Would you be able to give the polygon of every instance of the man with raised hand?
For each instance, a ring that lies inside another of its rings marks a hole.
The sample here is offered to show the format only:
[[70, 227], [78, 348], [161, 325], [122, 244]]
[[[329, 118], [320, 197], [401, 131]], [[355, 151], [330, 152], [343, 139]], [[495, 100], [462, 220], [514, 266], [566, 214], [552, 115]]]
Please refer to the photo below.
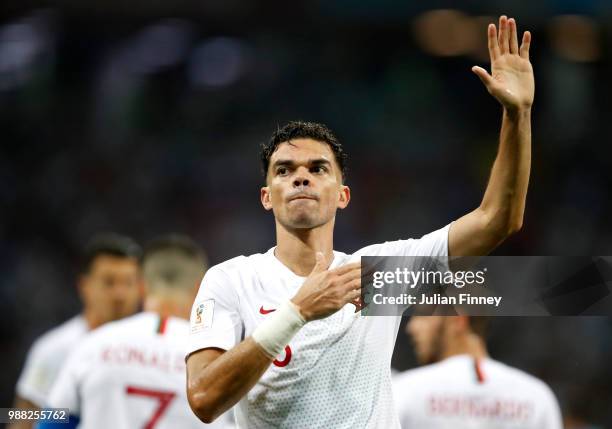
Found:
[[274, 213], [277, 245], [265, 253], [234, 258], [211, 268], [204, 277], [191, 313], [191, 339], [187, 361], [189, 402], [194, 411], [204, 422], [210, 422], [237, 403], [236, 416], [239, 427], [266, 428], [280, 427], [297, 428], [398, 428], [399, 424], [393, 405], [390, 372], [390, 361], [400, 321], [400, 317], [360, 317], [360, 265], [357, 261], [362, 256], [427, 256], [441, 258], [487, 254], [511, 234], [521, 228], [529, 175], [531, 135], [530, 112], [534, 94], [534, 79], [528, 56], [531, 37], [526, 31], [519, 49], [515, 20], [502, 16], [499, 22], [499, 36], [493, 23], [488, 28], [491, 74], [478, 67], [472, 69], [504, 108], [498, 152], [482, 202], [476, 209], [448, 225], [421, 238], [395, 241], [367, 246], [350, 256], [333, 250], [333, 235], [336, 211], [348, 207], [351, 191], [344, 183], [346, 156], [341, 144], [327, 127], [314, 123], [292, 122], [276, 131], [261, 153], [266, 183], [261, 190], [261, 204]]

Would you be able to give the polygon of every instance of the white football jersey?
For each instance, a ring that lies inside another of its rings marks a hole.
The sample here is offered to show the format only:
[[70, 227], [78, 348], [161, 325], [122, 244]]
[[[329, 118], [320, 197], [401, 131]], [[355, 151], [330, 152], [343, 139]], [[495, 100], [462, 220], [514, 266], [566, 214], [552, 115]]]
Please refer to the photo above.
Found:
[[550, 388], [542, 381], [524, 372], [488, 358], [477, 360], [467, 354], [448, 358], [438, 363], [403, 372], [394, 377], [393, 382], [394, 395], [402, 428], [457, 429], [562, 429], [562, 419], [558, 403]]
[[[307, 323], [293, 338], [257, 383], [235, 407], [237, 427], [260, 428], [383, 428], [398, 428], [399, 424], [392, 401], [390, 362], [401, 317], [361, 317], [352, 304], [347, 304], [344, 308], [327, 318]], [[192, 310], [190, 352], [212, 347], [229, 350], [251, 334], [258, 325], [281, 304], [294, 296], [305, 280], [291, 271], [274, 256], [274, 248], [263, 254], [237, 257], [209, 269], [202, 282]], [[436, 256], [446, 261], [448, 254], [448, 226], [420, 238], [388, 242], [363, 248], [352, 255], [336, 252], [330, 268], [335, 268], [357, 260], [362, 256]]]
[[175, 318], [162, 318], [154, 313], [142, 313], [104, 325], [85, 337], [68, 359], [51, 391], [48, 401], [50, 408], [69, 408], [70, 414], [80, 418], [79, 428], [90, 429], [130, 429], [143, 427], [161, 429], [214, 427], [225, 427], [225, 417], [212, 425], [205, 425], [191, 412], [186, 395], [186, 371], [184, 356], [188, 337], [189, 325], [186, 320]]
[[44, 334], [35, 341], [29, 350], [24, 367], [18, 380], [16, 388], [18, 396], [31, 402], [41, 408], [45, 408], [48, 394], [67, 356], [74, 346], [88, 331], [87, 321], [80, 315], [74, 317]]

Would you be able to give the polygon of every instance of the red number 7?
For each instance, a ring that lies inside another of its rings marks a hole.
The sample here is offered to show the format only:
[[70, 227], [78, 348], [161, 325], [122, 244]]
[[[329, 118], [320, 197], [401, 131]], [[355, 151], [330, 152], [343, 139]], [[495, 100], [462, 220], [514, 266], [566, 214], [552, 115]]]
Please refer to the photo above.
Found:
[[153, 390], [131, 386], [126, 386], [126, 393], [129, 395], [136, 395], [156, 399], [159, 403], [157, 408], [149, 420], [145, 425], [143, 429], [153, 429], [155, 425], [176, 395], [176, 393], [168, 391], [161, 391]]

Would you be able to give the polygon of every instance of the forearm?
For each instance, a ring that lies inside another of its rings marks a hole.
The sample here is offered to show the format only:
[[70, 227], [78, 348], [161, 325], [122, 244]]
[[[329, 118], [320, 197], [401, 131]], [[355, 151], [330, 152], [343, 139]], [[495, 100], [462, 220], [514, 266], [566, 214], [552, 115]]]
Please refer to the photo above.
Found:
[[187, 363], [188, 375], [188, 394], [191, 407], [201, 420], [209, 423], [239, 401], [258, 381], [275, 357], [282, 353], [293, 336], [302, 328], [306, 321], [300, 314], [300, 310], [292, 302], [288, 301], [276, 309], [273, 315], [267, 317], [253, 332], [251, 336], [227, 352], [223, 353], [217, 349], [206, 349], [189, 358]]
[[[487, 31], [489, 52], [491, 60], [491, 74], [482, 68], [476, 66], [471, 69], [477, 74], [491, 95], [497, 99], [504, 108], [498, 151], [483, 198], [479, 207], [453, 222], [449, 230], [449, 256], [453, 257], [486, 255], [510, 235], [520, 229], [522, 225], [531, 163], [531, 107], [534, 97], [535, 85], [532, 66], [529, 60], [529, 49], [531, 41], [531, 33], [524, 31], [520, 48], [518, 44], [516, 21], [501, 15], [499, 23], [499, 38], [495, 24], [489, 24]], [[460, 266], [462, 261], [451, 261], [451, 265]]]
[[197, 361], [192, 364], [188, 363], [188, 395], [190, 404], [195, 414], [202, 420], [207, 423], [211, 422], [238, 402], [257, 382], [268, 368], [272, 360], [254, 340], [249, 337], [234, 347], [221, 355], [203, 367], [198, 367]]
[[519, 229], [522, 225], [531, 165], [531, 109], [523, 109], [512, 111], [504, 110], [498, 152], [494, 162], [489, 181], [479, 209], [484, 216], [487, 227], [496, 232], [502, 237]]

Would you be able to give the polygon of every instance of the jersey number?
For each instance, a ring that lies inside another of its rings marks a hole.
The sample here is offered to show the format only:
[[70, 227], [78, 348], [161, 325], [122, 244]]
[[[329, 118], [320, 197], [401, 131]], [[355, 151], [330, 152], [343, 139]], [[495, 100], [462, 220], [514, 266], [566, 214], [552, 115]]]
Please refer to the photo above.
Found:
[[127, 386], [126, 391], [127, 395], [136, 395], [154, 399], [158, 401], [158, 406], [151, 417], [144, 426], [143, 429], [153, 429], [158, 421], [166, 410], [176, 395], [175, 392], [154, 390], [132, 386]]
[[285, 358], [282, 360], [275, 359], [273, 362], [274, 365], [278, 367], [284, 367], [288, 365], [291, 360], [292, 356], [292, 351], [289, 345], [288, 344], [285, 348]]

